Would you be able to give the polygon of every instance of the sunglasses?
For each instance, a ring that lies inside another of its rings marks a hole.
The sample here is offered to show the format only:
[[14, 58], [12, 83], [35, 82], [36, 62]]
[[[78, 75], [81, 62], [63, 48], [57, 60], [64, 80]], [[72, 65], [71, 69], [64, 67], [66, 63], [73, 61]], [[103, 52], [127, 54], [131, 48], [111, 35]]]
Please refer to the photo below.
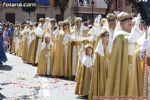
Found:
[[130, 17], [128, 18], [126, 18], [120, 21], [122, 22], [130, 20], [132, 20], [132, 18]]
[[115, 21], [115, 19], [108, 19], [109, 22]]

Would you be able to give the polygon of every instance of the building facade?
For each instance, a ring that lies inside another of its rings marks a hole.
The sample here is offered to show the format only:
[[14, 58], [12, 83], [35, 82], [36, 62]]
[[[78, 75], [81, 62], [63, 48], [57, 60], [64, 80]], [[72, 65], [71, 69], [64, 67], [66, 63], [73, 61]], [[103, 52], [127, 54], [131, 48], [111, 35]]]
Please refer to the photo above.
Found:
[[[54, 0], [49, 0], [49, 4], [47, 5], [38, 5], [37, 4], [36, 9], [33, 13], [32, 11], [29, 17], [29, 13], [22, 11], [22, 8], [20, 7], [3, 7], [2, 3], [0, 6], [0, 22], [8, 22], [6, 21], [13, 22], [21, 22], [26, 21], [30, 19], [32, 21], [38, 21], [39, 18], [43, 17], [57, 18], [55, 19], [60, 20], [60, 17], [61, 13], [59, 7], [54, 7]], [[83, 18], [85, 20], [91, 19], [93, 14], [94, 16], [94, 17], [99, 14], [105, 14], [105, 13], [107, 6], [104, 0], [69, 0], [68, 6], [64, 13], [64, 18], [70, 17], [71, 15], [72, 19], [74, 16], [79, 16]], [[118, 11], [123, 9], [124, 10], [130, 10], [130, 8], [129, 7], [125, 7], [127, 2], [117, 2], [121, 0], [118, 0], [114, 0], [113, 5], [114, 10], [118, 10]], [[123, 3], [124, 6], [120, 6], [123, 8], [119, 8], [121, 3]], [[94, 2], [92, 5], [92, 1]], [[122, 1], [126, 1], [124, 0], [122, 0]], [[93, 9], [92, 7], [93, 5]], [[129, 5], [130, 7], [130, 4]]]

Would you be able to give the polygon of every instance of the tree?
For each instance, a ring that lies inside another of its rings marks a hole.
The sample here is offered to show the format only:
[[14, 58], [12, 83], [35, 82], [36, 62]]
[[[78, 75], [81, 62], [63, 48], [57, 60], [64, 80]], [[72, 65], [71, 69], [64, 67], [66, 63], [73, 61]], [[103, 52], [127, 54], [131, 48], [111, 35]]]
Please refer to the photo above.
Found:
[[107, 5], [106, 12], [105, 13], [105, 17], [109, 12], [113, 12], [111, 10], [113, 3], [114, 0], [104, 0]]
[[[36, 7], [32, 6], [27, 7], [23, 6], [22, 9], [24, 11], [29, 13], [29, 21], [30, 19], [30, 13], [36, 10]], [[27, 3], [31, 4], [32, 3], [36, 3], [36, 1], [34, 0], [21, 0], [21, 2], [23, 5]]]
[[128, 0], [132, 5], [133, 3], [133, 7], [136, 9], [133, 9], [137, 11], [135, 12], [139, 12], [138, 5], [138, 0]]
[[54, 0], [54, 7], [57, 7], [58, 6], [61, 12], [61, 20], [65, 19], [64, 18], [64, 16], [65, 10], [66, 10], [68, 6], [69, 0]]

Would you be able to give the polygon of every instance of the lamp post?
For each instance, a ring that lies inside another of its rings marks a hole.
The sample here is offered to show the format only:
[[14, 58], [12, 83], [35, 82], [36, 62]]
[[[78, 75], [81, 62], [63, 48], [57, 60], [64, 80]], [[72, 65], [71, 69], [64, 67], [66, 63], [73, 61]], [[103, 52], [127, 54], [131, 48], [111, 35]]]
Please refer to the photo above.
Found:
[[92, 9], [92, 25], [94, 21], [94, 16], [93, 12], [94, 6], [94, 1], [93, 0], [91, 1]]

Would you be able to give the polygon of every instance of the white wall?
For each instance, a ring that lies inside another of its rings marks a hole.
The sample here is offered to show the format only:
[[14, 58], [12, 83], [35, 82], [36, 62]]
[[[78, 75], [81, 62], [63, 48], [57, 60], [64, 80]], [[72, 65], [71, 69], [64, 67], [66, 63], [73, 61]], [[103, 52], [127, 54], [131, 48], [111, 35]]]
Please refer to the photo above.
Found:
[[105, 2], [103, 1], [105, 0], [93, 0], [97, 3], [94, 5], [98, 8], [107, 8], [107, 6]]

